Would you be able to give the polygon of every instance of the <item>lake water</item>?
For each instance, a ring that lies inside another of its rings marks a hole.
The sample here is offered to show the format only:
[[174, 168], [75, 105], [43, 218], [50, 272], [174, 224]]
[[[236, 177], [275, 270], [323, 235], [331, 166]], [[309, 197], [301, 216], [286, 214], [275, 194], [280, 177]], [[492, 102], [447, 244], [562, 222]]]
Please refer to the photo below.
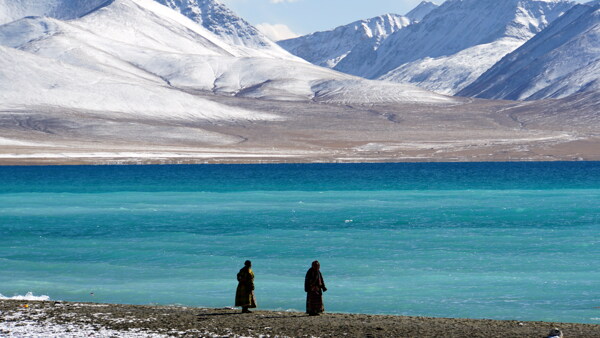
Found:
[[136, 166], [0, 167], [0, 293], [6, 297], [25, 294], [46, 295], [55, 300], [224, 307], [233, 305], [237, 273], [246, 259], [252, 260], [256, 279], [256, 294], [260, 309], [304, 310], [303, 278], [312, 261], [318, 258], [329, 291], [325, 295], [326, 311], [421, 316], [560, 321], [600, 324], [600, 162], [569, 163], [363, 164]]

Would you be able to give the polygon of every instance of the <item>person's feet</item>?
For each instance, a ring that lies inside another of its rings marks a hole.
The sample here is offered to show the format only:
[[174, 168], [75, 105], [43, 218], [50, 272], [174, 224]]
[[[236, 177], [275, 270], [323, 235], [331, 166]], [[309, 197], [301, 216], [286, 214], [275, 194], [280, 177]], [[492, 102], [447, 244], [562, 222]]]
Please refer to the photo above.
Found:
[[251, 313], [253, 312], [247, 309], [243, 309], [242, 312], [243, 313]]

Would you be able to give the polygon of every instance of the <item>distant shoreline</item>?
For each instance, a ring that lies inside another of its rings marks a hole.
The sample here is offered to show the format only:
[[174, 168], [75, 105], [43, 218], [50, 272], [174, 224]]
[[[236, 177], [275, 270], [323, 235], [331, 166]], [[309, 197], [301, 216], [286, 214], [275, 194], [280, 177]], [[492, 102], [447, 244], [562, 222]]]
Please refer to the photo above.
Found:
[[544, 337], [554, 327], [561, 329], [568, 338], [599, 337], [600, 325], [590, 324], [536, 322], [505, 320], [433, 318], [380, 315], [328, 313], [318, 317], [311, 317], [299, 312], [267, 311], [258, 310], [250, 314], [240, 314], [239, 309], [223, 308], [219, 309], [173, 306], [151, 306], [44, 301], [0, 300], [0, 335], [33, 336], [37, 333], [57, 336], [170, 337], [196, 336], [205, 337], [240, 337], [279, 336], [296, 337], [305, 336], [322, 337], [326, 336], [345, 337], [463, 337], [499, 338], [514, 337]]
[[508, 160], [504, 159], [488, 160], [475, 160], [471, 161], [444, 159], [446, 158], [436, 159], [427, 158], [420, 160], [408, 160], [404, 161], [392, 160], [377, 160], [367, 159], [361, 160], [329, 161], [325, 160], [321, 161], [316, 161], [307, 159], [294, 161], [272, 160], [265, 159], [252, 161], [237, 159], [223, 159], [196, 161], [192, 160], [148, 160], [130, 159], [124, 160], [110, 159], [106, 159], [94, 161], [72, 159], [68, 160], [48, 159], [24, 159], [12, 160], [0, 159], [0, 167], [33, 166], [120, 166], [130, 166], [137, 165], [141, 166], [154, 165], [238, 165], [285, 164], [409, 164], [413, 163], [417, 164], [422, 163], [489, 163], [551, 163], [570, 162], [574, 163], [581, 162], [600, 162], [600, 158], [596, 159], [554, 159], [550, 160], [530, 159], [520, 159]]

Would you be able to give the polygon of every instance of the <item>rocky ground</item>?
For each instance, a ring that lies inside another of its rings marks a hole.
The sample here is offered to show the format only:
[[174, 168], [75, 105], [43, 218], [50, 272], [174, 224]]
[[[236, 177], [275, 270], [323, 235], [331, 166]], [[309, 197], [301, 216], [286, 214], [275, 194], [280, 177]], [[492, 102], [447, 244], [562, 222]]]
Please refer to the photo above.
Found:
[[586, 337], [600, 337], [600, 325], [583, 324], [436, 318], [351, 314], [333, 314], [327, 313], [317, 317], [310, 317], [303, 313], [290, 312], [256, 311], [250, 314], [242, 314], [237, 309], [213, 309], [167, 306], [145, 306], [44, 301], [0, 300], [0, 337], [455, 337], [507, 338], [512, 337], [545, 337], [552, 328], [557, 327], [564, 332], [565, 338]]

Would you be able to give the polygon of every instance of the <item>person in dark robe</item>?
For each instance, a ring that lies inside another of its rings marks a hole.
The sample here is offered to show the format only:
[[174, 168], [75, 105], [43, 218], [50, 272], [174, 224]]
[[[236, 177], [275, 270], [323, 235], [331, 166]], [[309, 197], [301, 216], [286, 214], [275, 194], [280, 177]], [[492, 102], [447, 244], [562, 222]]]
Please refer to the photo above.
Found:
[[242, 313], [250, 313], [249, 308], [257, 308], [254, 292], [254, 274], [251, 268], [251, 261], [247, 260], [244, 264], [244, 267], [238, 272], [237, 276], [238, 284], [236, 292], [235, 305], [237, 307], [242, 307]]
[[314, 261], [311, 268], [307, 271], [305, 279], [305, 291], [307, 294], [306, 308], [306, 312], [311, 316], [316, 316], [323, 312], [324, 312], [323, 296], [323, 292], [327, 291], [322, 275], [320, 271], [320, 264], [318, 261]]

